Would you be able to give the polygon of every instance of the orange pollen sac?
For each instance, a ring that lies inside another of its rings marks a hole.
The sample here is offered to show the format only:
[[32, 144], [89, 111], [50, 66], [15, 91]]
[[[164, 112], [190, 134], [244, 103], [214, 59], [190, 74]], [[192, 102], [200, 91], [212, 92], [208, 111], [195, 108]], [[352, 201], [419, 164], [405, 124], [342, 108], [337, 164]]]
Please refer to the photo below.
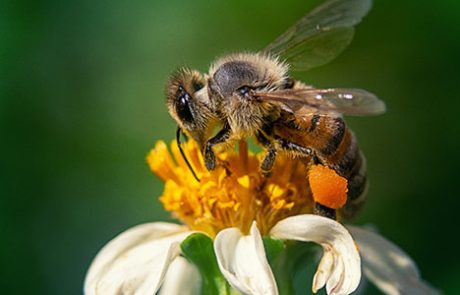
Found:
[[253, 221], [257, 222], [258, 227], [262, 234], [268, 234], [269, 230], [279, 221], [289, 216], [312, 213], [313, 209], [312, 195], [308, 185], [308, 172], [307, 165], [302, 161], [278, 154], [270, 177], [264, 177], [260, 171], [260, 165], [265, 153], [255, 154], [248, 151], [246, 142], [240, 142], [238, 152], [231, 149], [220, 151], [216, 148], [217, 164], [216, 170], [208, 171], [205, 167], [202, 154], [197, 144], [189, 139], [182, 147], [187, 158], [201, 182], [196, 180], [183, 159], [175, 142], [172, 143], [170, 149], [160, 140], [147, 156], [147, 161], [153, 173], [157, 175], [165, 184], [160, 200], [166, 210], [171, 212], [174, 216], [194, 230], [198, 230], [206, 233], [213, 237], [222, 229], [230, 227], [240, 228], [243, 233], [247, 233]]
[[347, 179], [338, 175], [334, 170], [322, 165], [312, 165], [308, 175], [310, 186], [314, 201], [333, 209], [338, 209], [345, 205], [347, 198], [347, 194], [348, 190], [347, 185], [348, 184]]

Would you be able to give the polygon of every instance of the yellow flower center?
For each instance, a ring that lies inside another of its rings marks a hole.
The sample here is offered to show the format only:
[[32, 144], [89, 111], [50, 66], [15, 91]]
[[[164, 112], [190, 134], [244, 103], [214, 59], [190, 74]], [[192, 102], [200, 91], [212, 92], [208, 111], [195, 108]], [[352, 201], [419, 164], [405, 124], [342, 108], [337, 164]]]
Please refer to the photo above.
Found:
[[289, 216], [308, 213], [312, 213], [313, 203], [307, 179], [307, 168], [302, 161], [289, 158], [282, 154], [278, 155], [270, 177], [263, 176], [260, 171], [260, 162], [263, 157], [264, 153], [257, 154], [249, 153], [245, 142], [240, 142], [238, 154], [232, 150], [217, 153], [218, 165], [216, 169], [210, 172], [206, 168], [199, 148], [194, 141], [190, 140], [182, 146], [185, 153], [200, 181], [196, 180], [183, 159], [175, 142], [171, 143], [171, 154], [163, 141], [158, 141], [147, 157], [147, 161], [152, 171], [165, 182], [165, 187], [160, 200], [166, 209], [192, 229], [205, 232], [213, 237], [222, 229], [230, 227], [238, 227], [246, 234], [255, 219], [261, 233], [265, 234], [280, 220]]

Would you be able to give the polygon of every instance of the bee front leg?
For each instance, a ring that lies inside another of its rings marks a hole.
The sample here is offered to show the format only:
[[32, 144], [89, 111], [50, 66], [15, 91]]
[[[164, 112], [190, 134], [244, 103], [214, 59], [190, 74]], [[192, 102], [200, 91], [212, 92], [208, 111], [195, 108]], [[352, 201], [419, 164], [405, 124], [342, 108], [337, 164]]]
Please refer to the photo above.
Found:
[[204, 159], [206, 168], [210, 171], [214, 170], [216, 166], [216, 158], [215, 154], [213, 150], [213, 146], [217, 144], [222, 143], [228, 140], [230, 136], [231, 132], [230, 126], [226, 122], [223, 127], [215, 136], [210, 139], [205, 143], [204, 154]]

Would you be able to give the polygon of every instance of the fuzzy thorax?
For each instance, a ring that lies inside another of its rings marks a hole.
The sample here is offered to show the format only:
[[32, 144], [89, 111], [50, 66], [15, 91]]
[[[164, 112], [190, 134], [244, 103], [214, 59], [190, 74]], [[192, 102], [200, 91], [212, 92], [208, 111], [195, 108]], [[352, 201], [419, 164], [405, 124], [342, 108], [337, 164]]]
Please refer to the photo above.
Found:
[[263, 127], [262, 125], [276, 119], [279, 115], [279, 108], [273, 103], [264, 102], [258, 101], [249, 95], [247, 95], [247, 91], [267, 91], [279, 89], [284, 87], [288, 78], [287, 73], [288, 69], [287, 65], [268, 55], [252, 53], [241, 53], [228, 55], [217, 60], [211, 67], [208, 79], [209, 91], [209, 95], [214, 105], [214, 109], [221, 114], [221, 116], [227, 120], [233, 133], [232, 136], [235, 139], [241, 139], [252, 135]]

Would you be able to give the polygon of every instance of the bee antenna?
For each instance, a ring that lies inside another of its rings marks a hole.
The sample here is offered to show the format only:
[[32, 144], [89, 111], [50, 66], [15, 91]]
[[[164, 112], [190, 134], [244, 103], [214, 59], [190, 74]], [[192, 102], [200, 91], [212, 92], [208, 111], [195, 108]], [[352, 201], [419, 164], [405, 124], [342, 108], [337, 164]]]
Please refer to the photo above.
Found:
[[[182, 148], [181, 143], [181, 134], [183, 134], [181, 129], [182, 128], [178, 127], [176, 133], [176, 142], [180, 152], [185, 162], [192, 173], [195, 179], [199, 182], [200, 182], [200, 180], [197, 176], [186, 156]], [[185, 133], [184, 136], [186, 136]]]

